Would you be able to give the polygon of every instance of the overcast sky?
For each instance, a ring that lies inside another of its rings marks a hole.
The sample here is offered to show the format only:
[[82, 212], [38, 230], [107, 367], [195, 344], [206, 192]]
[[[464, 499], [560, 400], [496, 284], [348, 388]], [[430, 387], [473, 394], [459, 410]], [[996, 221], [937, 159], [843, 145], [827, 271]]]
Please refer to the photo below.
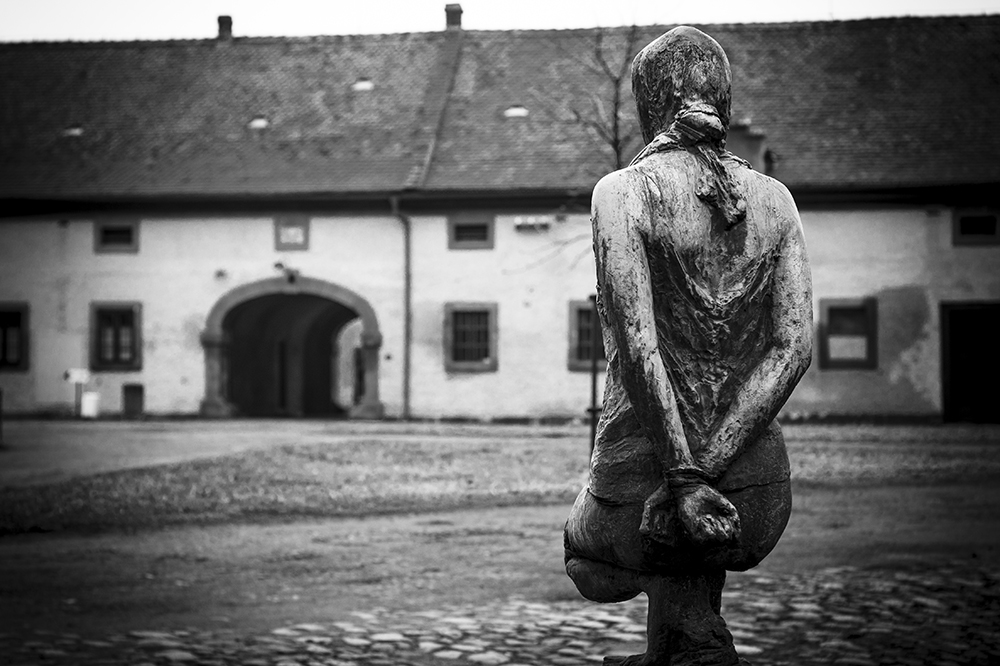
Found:
[[[154, 3], [148, 0], [0, 0], [0, 41], [204, 38], [213, 37], [217, 30], [216, 16], [227, 14], [233, 16], [235, 36], [279, 35], [283, 36], [435, 31], [443, 29], [445, 0], [161, 0]], [[461, 0], [465, 29], [542, 29], [644, 24], [756, 22], [844, 19], [884, 16], [1000, 13], [1000, 0], [771, 0]]]

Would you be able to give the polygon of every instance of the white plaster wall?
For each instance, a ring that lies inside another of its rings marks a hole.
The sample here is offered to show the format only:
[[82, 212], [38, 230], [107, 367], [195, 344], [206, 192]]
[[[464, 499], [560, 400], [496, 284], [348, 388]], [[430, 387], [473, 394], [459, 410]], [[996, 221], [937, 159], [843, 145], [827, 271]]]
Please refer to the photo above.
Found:
[[143, 364], [139, 372], [97, 372], [87, 389], [99, 392], [102, 411], [114, 413], [121, 410], [121, 385], [128, 382], [145, 385], [146, 410], [151, 413], [196, 413], [204, 396], [204, 354], [199, 338], [211, 308], [226, 292], [245, 284], [281, 275], [273, 266], [278, 261], [306, 276], [339, 284], [367, 299], [375, 311], [384, 337], [380, 366], [380, 393], [389, 415], [400, 413], [402, 377], [403, 245], [398, 221], [392, 216], [314, 216], [311, 221], [309, 251], [275, 252], [272, 216], [255, 217], [190, 217], [141, 219], [139, 254], [94, 254], [92, 220], [72, 220], [62, 226], [55, 220], [0, 221], [0, 301], [29, 301], [31, 308], [31, 363], [29, 373], [0, 373], [7, 412], [71, 409], [72, 390], [61, 378], [67, 367], [89, 367], [89, 310], [91, 301], [137, 301], [142, 303]]
[[[595, 289], [596, 278], [591, 246], [590, 224], [588, 215], [572, 215], [562, 222], [553, 222], [547, 231], [515, 231], [514, 215], [496, 216], [493, 250], [448, 250], [447, 217], [419, 217], [413, 220], [413, 297], [412, 414], [419, 417], [585, 417], [590, 398], [590, 374], [572, 371], [568, 369], [569, 337], [569, 301], [586, 299]], [[445, 368], [444, 329], [445, 302], [496, 302], [498, 310], [498, 369], [494, 372], [448, 372]], [[533, 211], [536, 216], [550, 211]], [[603, 372], [599, 389], [603, 393]]]
[[[279, 275], [273, 265], [279, 261], [306, 276], [336, 283], [366, 298], [376, 312], [384, 338], [380, 361], [380, 395], [390, 416], [402, 414], [403, 372], [403, 239], [400, 222], [391, 216], [313, 216], [307, 252], [275, 252], [272, 216], [142, 218], [139, 254], [94, 254], [91, 220], [0, 220], [0, 301], [27, 301], [30, 306], [30, 371], [0, 373], [5, 412], [69, 411], [74, 393], [62, 378], [66, 368], [89, 367], [89, 310], [91, 301], [140, 301], [143, 305], [143, 369], [138, 372], [97, 373], [88, 389], [100, 392], [102, 411], [114, 413], [121, 410], [121, 384], [135, 382], [145, 385], [147, 411], [154, 413], [197, 413], [204, 391], [204, 356], [199, 337], [210, 309], [226, 292], [245, 284]], [[413, 219], [413, 326], [411, 414], [417, 417], [584, 417], [590, 394], [590, 374], [568, 370], [569, 301], [583, 300], [596, 289], [588, 215], [572, 215], [541, 232], [515, 231], [513, 214], [496, 217], [495, 246], [490, 250], [448, 250], [446, 217], [420, 216]], [[813, 273], [817, 321], [820, 298], [874, 297], [878, 300], [879, 366], [876, 370], [820, 370], [817, 358], [786, 406], [786, 412], [846, 414], [938, 414], [941, 408], [941, 359], [939, 308], [942, 302], [1000, 301], [1000, 246], [952, 246], [950, 209], [871, 207], [862, 209], [805, 209], [802, 214]], [[498, 370], [485, 373], [446, 372], [444, 360], [444, 304], [459, 301], [496, 302], [499, 322]]]
[[808, 414], [934, 415], [942, 411], [940, 303], [954, 301], [1000, 301], [1000, 246], [953, 246], [951, 209], [874, 207], [854, 210], [805, 210], [801, 212], [813, 276], [817, 334], [821, 299], [875, 297], [878, 303], [878, 368], [874, 370], [820, 370], [818, 338], [813, 363], [786, 406], [786, 411]]

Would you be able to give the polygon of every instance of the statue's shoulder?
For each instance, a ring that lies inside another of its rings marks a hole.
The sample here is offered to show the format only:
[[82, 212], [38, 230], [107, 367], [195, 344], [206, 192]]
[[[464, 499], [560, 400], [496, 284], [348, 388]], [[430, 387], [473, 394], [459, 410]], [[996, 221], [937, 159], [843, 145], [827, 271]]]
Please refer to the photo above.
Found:
[[612, 220], [621, 221], [627, 219], [635, 221], [643, 220], [648, 216], [643, 214], [648, 211], [652, 203], [653, 191], [653, 183], [649, 175], [636, 166], [631, 166], [606, 174], [596, 185], [592, 197], [592, 209], [595, 220]]
[[650, 176], [638, 166], [629, 166], [624, 168], [611, 172], [602, 177], [595, 187], [593, 195], [595, 200], [603, 198], [647, 198], [649, 194]]
[[786, 186], [775, 178], [754, 170], [747, 168], [745, 178], [752, 186], [748, 188], [752, 195], [748, 197], [747, 204], [750, 208], [757, 207], [771, 215], [776, 215], [779, 231], [786, 232], [800, 228], [801, 224], [796, 204], [790, 192]]

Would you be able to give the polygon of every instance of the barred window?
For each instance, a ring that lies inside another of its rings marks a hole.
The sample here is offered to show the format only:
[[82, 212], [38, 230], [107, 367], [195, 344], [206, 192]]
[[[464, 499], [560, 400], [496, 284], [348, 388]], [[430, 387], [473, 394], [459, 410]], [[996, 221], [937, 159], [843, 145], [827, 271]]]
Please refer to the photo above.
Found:
[[467, 212], [450, 215], [448, 219], [448, 248], [462, 250], [469, 249], [492, 249], [494, 245], [494, 233], [495, 219], [493, 213], [473, 212]]
[[445, 349], [446, 369], [452, 371], [495, 371], [497, 367], [496, 349], [497, 345], [496, 304], [453, 303], [445, 305]]
[[453, 331], [452, 360], [458, 362], [480, 362], [489, 358], [490, 353], [489, 340], [490, 336], [489, 327], [489, 311], [470, 311], [468, 312], [454, 312], [452, 321]]
[[578, 300], [570, 302], [569, 315], [569, 351], [568, 366], [571, 371], [590, 371], [592, 367], [591, 359], [593, 336], [597, 335], [597, 357], [599, 370], [606, 367], [606, 356], [603, 341], [603, 336], [599, 322], [595, 320], [592, 303], [588, 300]]
[[97, 220], [94, 224], [94, 248], [96, 253], [137, 253], [139, 249], [139, 221], [135, 219], [125, 219], [114, 218], [105, 220]]

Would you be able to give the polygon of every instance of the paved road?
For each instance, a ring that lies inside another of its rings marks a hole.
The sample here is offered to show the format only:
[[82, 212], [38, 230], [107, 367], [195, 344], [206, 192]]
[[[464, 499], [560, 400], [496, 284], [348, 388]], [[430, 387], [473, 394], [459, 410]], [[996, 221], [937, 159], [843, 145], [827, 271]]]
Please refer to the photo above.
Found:
[[[494, 604], [404, 612], [376, 609], [355, 612], [352, 621], [302, 623], [251, 636], [231, 631], [169, 631], [145, 630], [85, 640], [73, 634], [40, 634], [27, 642], [0, 635], [0, 653], [11, 666], [43, 664], [102, 664], [106, 666], [184, 664], [263, 666], [367, 666], [452, 664], [458, 666], [481, 664], [572, 666], [600, 662], [603, 655], [639, 653], [644, 649], [645, 602], [640, 598], [623, 604], [600, 605], [577, 602], [538, 603], [515, 598]], [[1000, 570], [988, 570], [968, 561], [931, 561], [889, 571], [838, 567], [792, 576], [740, 575], [729, 582], [722, 607], [739, 652], [756, 666], [886, 665], [989, 666], [1000, 662]]]

